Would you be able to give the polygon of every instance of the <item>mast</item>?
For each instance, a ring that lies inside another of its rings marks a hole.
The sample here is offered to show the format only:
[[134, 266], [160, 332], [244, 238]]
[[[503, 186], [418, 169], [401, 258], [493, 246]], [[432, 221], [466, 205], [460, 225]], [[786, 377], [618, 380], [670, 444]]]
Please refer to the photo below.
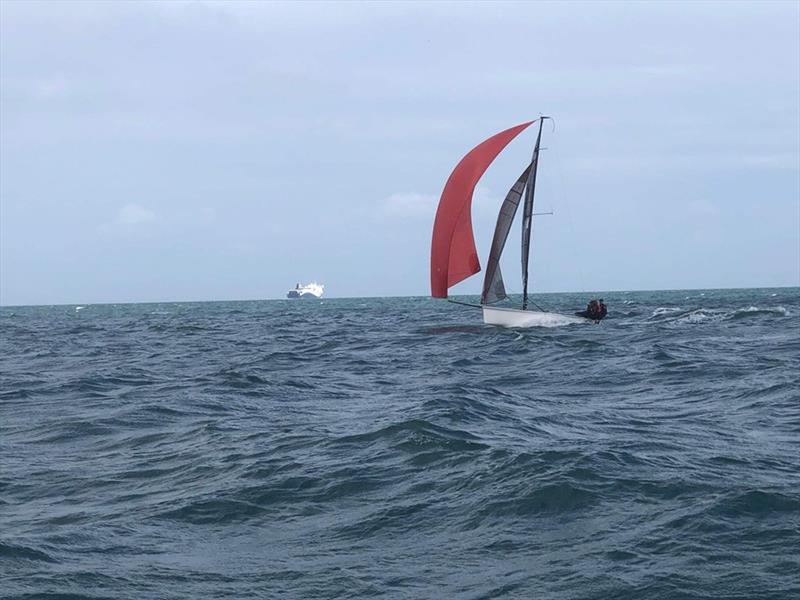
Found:
[[530, 245], [534, 197], [541, 137], [543, 121], [549, 117], [542, 116], [539, 120], [539, 128], [525, 191], [523, 215], [522, 228], [522, 250], [521, 254], [522, 266], [523, 292], [523, 302], [522, 309], [526, 311], [528, 304], [528, 278]]

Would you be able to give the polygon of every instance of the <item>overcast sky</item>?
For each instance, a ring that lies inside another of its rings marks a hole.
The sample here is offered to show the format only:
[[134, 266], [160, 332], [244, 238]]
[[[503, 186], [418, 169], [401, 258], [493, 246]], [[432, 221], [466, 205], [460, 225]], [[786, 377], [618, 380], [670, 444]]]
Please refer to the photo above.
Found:
[[[545, 128], [536, 209], [556, 214], [536, 218], [532, 262], [534, 290], [551, 291], [800, 285], [800, 2], [468, 3], [306, 3], [166, 2], [26, 2], [0, 1], [0, 304], [281, 298], [296, 282], [321, 281], [330, 296], [428, 295], [430, 236], [438, 196], [453, 166], [470, 148], [493, 133], [544, 113], [556, 118], [555, 132]], [[472, 217], [483, 262], [501, 199], [529, 159], [535, 131], [526, 132], [511, 144], [480, 183]], [[519, 243], [514, 232], [502, 267], [510, 290], [519, 290]], [[480, 275], [455, 288], [464, 294], [480, 290]]]

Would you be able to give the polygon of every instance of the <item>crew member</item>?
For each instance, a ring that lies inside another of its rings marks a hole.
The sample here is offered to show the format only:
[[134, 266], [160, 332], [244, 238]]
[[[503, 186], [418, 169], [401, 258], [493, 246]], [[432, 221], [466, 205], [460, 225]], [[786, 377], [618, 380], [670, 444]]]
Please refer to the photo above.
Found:
[[587, 318], [595, 320], [599, 311], [598, 301], [596, 299], [592, 299], [589, 303], [587, 307], [586, 314]]
[[605, 304], [603, 299], [600, 299], [598, 305], [598, 310], [596, 320], [598, 321], [604, 318], [607, 314], [607, 308]]

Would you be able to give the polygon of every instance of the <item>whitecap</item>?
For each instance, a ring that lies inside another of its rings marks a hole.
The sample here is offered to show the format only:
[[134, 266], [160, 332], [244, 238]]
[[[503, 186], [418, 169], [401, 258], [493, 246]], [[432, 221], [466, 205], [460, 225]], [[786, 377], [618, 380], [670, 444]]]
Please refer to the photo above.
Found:
[[787, 309], [781, 306], [773, 307], [758, 307], [752, 305], [746, 308], [737, 310], [735, 310], [732, 316], [752, 314], [755, 313], [769, 313], [784, 316], [790, 315]]
[[681, 323], [689, 323], [694, 324], [699, 323], [719, 321], [727, 317], [729, 313], [723, 310], [717, 310], [699, 309], [690, 312], [676, 319], [676, 322]]
[[681, 311], [682, 309], [678, 307], [657, 307], [653, 312], [651, 316], [654, 317], [666, 315]]

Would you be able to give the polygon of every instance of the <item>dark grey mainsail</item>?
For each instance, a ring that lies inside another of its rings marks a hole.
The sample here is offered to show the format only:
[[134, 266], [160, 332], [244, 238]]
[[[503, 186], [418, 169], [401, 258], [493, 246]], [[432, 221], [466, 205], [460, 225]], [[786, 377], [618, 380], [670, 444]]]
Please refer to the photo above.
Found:
[[508, 192], [502, 205], [499, 213], [486, 268], [481, 299], [481, 304], [491, 304], [505, 299], [507, 295], [504, 285], [499, 262], [523, 193], [526, 187], [532, 165], [529, 165], [523, 172]]
[[538, 165], [539, 153], [542, 130], [542, 123], [546, 117], [540, 117], [539, 124], [539, 129], [525, 191], [522, 227], [522, 250], [521, 254], [522, 264], [523, 294], [523, 304], [522, 309], [526, 311], [528, 303], [528, 275], [530, 244], [532, 224], [534, 195]]

